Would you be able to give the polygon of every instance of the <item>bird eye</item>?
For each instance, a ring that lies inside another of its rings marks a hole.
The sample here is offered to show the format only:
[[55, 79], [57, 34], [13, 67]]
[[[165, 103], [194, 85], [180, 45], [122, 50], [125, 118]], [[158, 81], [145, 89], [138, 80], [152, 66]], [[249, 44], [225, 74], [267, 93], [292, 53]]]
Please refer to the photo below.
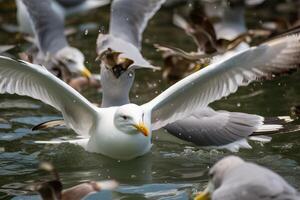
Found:
[[128, 118], [128, 117], [124, 115], [121, 117], [125, 120], [129, 119]]
[[69, 63], [74, 63], [76, 62], [72, 59], [68, 58], [65, 60]]

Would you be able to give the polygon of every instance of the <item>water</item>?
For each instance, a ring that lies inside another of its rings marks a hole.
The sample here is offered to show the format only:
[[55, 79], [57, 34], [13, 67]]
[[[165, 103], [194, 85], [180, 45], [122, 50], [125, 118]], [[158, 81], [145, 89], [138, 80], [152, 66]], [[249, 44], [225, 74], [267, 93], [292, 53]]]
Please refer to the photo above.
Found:
[[[42, 145], [32, 144], [33, 140], [47, 140], [66, 136], [71, 137], [76, 135], [73, 131], [62, 128], [51, 129], [46, 131], [32, 132], [31, 127], [46, 120], [58, 118], [62, 115], [56, 110], [38, 101], [28, 98], [11, 95], [0, 95], [0, 199], [39, 199], [35, 194], [25, 194], [23, 187], [33, 181], [48, 178], [47, 174], [37, 170], [38, 162], [45, 160], [53, 161], [58, 170], [66, 188], [85, 180], [117, 179], [121, 184], [120, 188], [113, 192], [105, 192], [92, 195], [88, 199], [97, 199], [101, 197], [105, 199], [160, 199], [166, 200], [189, 199], [196, 191], [204, 188], [208, 178], [206, 173], [210, 166], [221, 158], [232, 153], [226, 151], [199, 148], [175, 139], [167, 134], [162, 130], [154, 133], [152, 151], [143, 157], [130, 161], [118, 161], [109, 159], [97, 154], [87, 153], [80, 147], [68, 144], [58, 145]], [[213, 108], [259, 114], [265, 116], [290, 115], [292, 106], [300, 104], [300, 72], [262, 83], [254, 83], [247, 87], [240, 88], [237, 93], [213, 104]], [[265, 144], [250, 142], [253, 148], [249, 150], [242, 150], [235, 154], [247, 160], [267, 166], [281, 175], [293, 186], [300, 190], [300, 132], [290, 134], [274, 136], [271, 143]], [[99, 29], [107, 31], [108, 17], [108, 7], [91, 12], [87, 15], [74, 16], [67, 21], [68, 26], [73, 26], [79, 28], [78, 32], [69, 38], [71, 44], [80, 48], [85, 54], [87, 58], [87, 65], [94, 73], [99, 72], [98, 64], [94, 61], [96, 56], [95, 49], [95, 42]], [[190, 50], [195, 48], [192, 42], [183, 32], [170, 24], [171, 16], [171, 9], [163, 9], [151, 22], [144, 35], [143, 54], [157, 65], [162, 63], [160, 56], [155, 51], [152, 44], [161, 42], [178, 46]], [[132, 101], [140, 104], [149, 100], [170, 85], [161, 79], [161, 72], [139, 71], [131, 95]], [[0, 44], [19, 44], [12, 52], [14, 56], [29, 45], [14, 34], [10, 34], [0, 31]], [[9, 7], [1, 8], [1, 17], [7, 22], [14, 22], [14, 9]], [[90, 101], [100, 103], [101, 95], [95, 90], [91, 89], [83, 93]], [[250, 25], [259, 20], [248, 13], [248, 21]], [[295, 120], [294, 124], [300, 124], [300, 120]], [[272, 14], [271, 9], [263, 11]], [[257, 8], [257, 13], [262, 11]]]

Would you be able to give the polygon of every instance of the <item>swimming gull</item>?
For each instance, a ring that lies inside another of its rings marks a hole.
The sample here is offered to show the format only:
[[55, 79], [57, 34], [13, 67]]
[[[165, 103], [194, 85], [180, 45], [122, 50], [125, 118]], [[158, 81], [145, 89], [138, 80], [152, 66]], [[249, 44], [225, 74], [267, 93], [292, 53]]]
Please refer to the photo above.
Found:
[[300, 200], [300, 194], [280, 176], [274, 172], [266, 168], [250, 162], [246, 162], [237, 156], [228, 156], [217, 162], [209, 171], [210, 181], [205, 191], [196, 196], [194, 200], [209, 200], [207, 199], [216, 200], [264, 200]]
[[[244, 86], [260, 78], [270, 77], [274, 74], [295, 69], [299, 66], [300, 42], [299, 34], [277, 38], [238, 53], [222, 61], [214, 63], [176, 83], [147, 103], [140, 106], [133, 104], [103, 108], [96, 107], [72, 88], [39, 65], [16, 61], [6, 57], [0, 57], [0, 92], [28, 96], [42, 101], [54, 107], [62, 113], [65, 123], [83, 138], [80, 144], [88, 151], [102, 154], [115, 159], [128, 160], [141, 156], [149, 152], [152, 146], [151, 140], [152, 132], [174, 122], [192, 116], [195, 110], [207, 110], [209, 104], [237, 91], [239, 86]], [[241, 121], [234, 118], [233, 122], [229, 120], [231, 115], [221, 113], [221, 122], [227, 122], [224, 127], [208, 124], [208, 128], [214, 129], [216, 134], [207, 134], [208, 141], [214, 141], [219, 142], [222, 138], [225, 142], [245, 139], [245, 135], [236, 134], [235, 130], [242, 130], [237, 132], [251, 135], [253, 131], [262, 128], [271, 129], [278, 128], [277, 126], [263, 127], [263, 117], [257, 116], [256, 120], [252, 120], [252, 116]], [[228, 133], [220, 135], [227, 125]], [[189, 129], [193, 134], [195, 129]]]
[[40, 165], [40, 169], [49, 172], [53, 175], [53, 179], [47, 181], [41, 182], [36, 182], [26, 187], [27, 190], [35, 191], [39, 193], [43, 200], [57, 199], [62, 200], [80, 200], [87, 197], [88, 195], [105, 190], [110, 190], [114, 189], [118, 186], [117, 182], [113, 180], [101, 181], [95, 182], [97, 181], [86, 181], [70, 188], [64, 189], [59, 174], [52, 164], [43, 161]]

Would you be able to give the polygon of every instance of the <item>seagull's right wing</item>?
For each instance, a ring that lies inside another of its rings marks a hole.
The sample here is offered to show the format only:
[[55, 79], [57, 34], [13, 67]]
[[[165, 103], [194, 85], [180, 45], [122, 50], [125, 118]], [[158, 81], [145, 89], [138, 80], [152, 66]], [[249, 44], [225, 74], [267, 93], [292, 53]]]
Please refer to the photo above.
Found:
[[4, 56], [0, 56], [0, 93], [7, 93], [28, 96], [40, 100], [52, 106], [62, 112], [65, 121], [67, 125], [80, 135], [87, 136], [89, 135], [89, 130], [97, 118], [97, 114], [96, 107], [92, 105], [89, 101], [68, 85], [47, 71], [44, 67], [21, 61], [19, 62]]
[[141, 46], [142, 34], [149, 20], [156, 12], [165, 1], [166, 0], [114, 0], [111, 6], [111, 19], [109, 33], [126, 41], [129, 42], [138, 48]]
[[143, 105], [146, 112], [152, 112], [151, 116], [154, 130], [162, 127], [168, 124], [187, 117], [197, 110], [205, 107], [209, 104], [230, 94], [236, 92], [239, 86], [244, 86], [255, 80], [266, 77], [272, 77], [273, 74], [285, 72], [298, 67], [300, 63], [300, 35], [296, 35], [288, 36], [271, 40], [256, 47], [250, 48], [221, 61], [214, 63], [199, 71], [183, 79], [172, 86], [148, 103]]
[[29, 14], [32, 24], [34, 27], [34, 32], [38, 40], [38, 44], [40, 48], [45, 54], [49, 52], [52, 53], [68, 45], [67, 41], [64, 34], [64, 23], [62, 18], [56, 14], [51, 5], [51, 0], [22, 0], [27, 9], [26, 10]]

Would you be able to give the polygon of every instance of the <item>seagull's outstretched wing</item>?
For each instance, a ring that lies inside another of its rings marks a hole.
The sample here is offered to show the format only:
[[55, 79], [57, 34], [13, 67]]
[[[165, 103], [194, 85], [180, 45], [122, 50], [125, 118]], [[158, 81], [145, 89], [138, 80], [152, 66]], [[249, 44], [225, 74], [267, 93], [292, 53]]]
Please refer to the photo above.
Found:
[[172, 86], [151, 101], [144, 105], [145, 110], [152, 113], [152, 121], [154, 130], [162, 127], [168, 124], [191, 115], [194, 111], [205, 107], [210, 103], [235, 92], [239, 86], [244, 86], [257, 79], [268, 77], [272, 77], [273, 74], [285, 72], [298, 67], [300, 63], [299, 57], [300, 55], [300, 35], [296, 35], [288, 36], [271, 40], [256, 47], [251, 48], [238, 53], [222, 61], [214, 63], [203, 69], [183, 79]]
[[7, 57], [0, 56], [0, 93], [8, 93], [28, 96], [42, 101], [52, 106], [62, 112], [65, 121], [67, 125], [79, 134], [84, 136], [88, 136], [89, 130], [92, 126], [97, 115], [96, 108], [86, 99], [76, 91], [64, 82], [59, 79], [46, 70], [44, 67], [21, 61], [19, 62]]
[[64, 34], [64, 24], [63, 19], [58, 16], [52, 8], [51, 4], [51, 0], [42, 0], [44, 1], [36, 0], [23, 0], [22, 2], [25, 4], [33, 25], [35, 34], [37, 36], [38, 44], [43, 53], [47, 53], [48, 52], [53, 53], [62, 48], [68, 46], [68, 44]]
[[156, 12], [164, 2], [166, 0], [114, 0], [111, 6], [111, 19], [109, 33], [116, 37], [122, 38], [124, 40], [131, 43], [140, 49], [141, 47], [142, 34], [146, 26], [148, 21]]
[[[263, 124], [264, 118], [260, 116], [256, 115], [248, 114], [244, 113], [221, 111], [216, 111], [211, 108], [207, 107], [202, 109], [195, 112], [190, 116], [186, 118], [167, 125], [164, 128], [171, 134], [179, 138], [193, 143], [200, 146], [221, 146], [225, 145], [244, 139], [248, 137], [254, 132], [264, 127]], [[280, 125], [277, 126], [281, 127]]]

